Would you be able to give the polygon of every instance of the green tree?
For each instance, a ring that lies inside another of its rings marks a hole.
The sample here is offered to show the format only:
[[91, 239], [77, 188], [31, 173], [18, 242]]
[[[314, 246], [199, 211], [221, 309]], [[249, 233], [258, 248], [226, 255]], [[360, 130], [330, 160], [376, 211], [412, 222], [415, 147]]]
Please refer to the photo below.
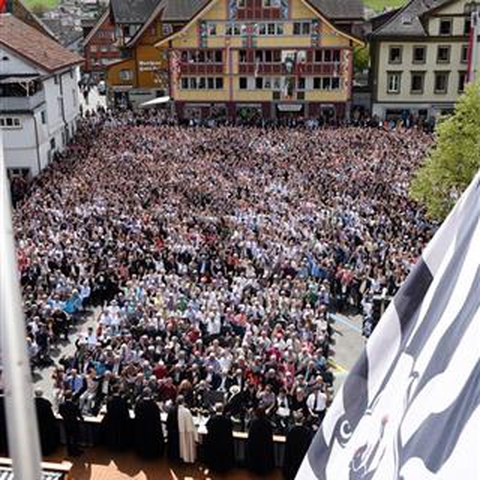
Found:
[[356, 47], [354, 50], [354, 69], [355, 73], [362, 73], [368, 69], [370, 64], [370, 59], [369, 44], [363, 47]]
[[430, 152], [425, 164], [418, 170], [412, 182], [411, 189], [411, 194], [413, 198], [426, 206], [428, 215], [435, 219], [441, 220], [445, 218], [461, 194], [468, 186], [480, 167], [480, 80], [467, 86], [465, 94], [461, 96], [457, 104], [453, 115], [443, 120], [437, 125], [436, 132], [437, 140], [436, 145]]

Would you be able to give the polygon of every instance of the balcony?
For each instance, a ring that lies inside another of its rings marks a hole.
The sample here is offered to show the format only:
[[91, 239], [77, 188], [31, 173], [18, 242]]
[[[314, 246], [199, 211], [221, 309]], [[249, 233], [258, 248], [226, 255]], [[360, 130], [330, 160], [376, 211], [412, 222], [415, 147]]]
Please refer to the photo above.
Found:
[[5, 113], [9, 112], [24, 111], [32, 111], [45, 102], [45, 92], [42, 90], [30, 96], [4, 96], [0, 97], [0, 112]]

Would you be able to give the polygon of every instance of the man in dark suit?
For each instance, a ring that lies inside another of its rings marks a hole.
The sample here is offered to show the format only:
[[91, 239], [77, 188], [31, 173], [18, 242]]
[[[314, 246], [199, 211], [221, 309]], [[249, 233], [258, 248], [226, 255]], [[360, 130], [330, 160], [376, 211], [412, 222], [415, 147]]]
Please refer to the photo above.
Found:
[[56, 419], [52, 409], [52, 405], [50, 401], [43, 397], [43, 392], [39, 388], [35, 392], [35, 404], [38, 424], [42, 455], [47, 456], [53, 453], [59, 447], [59, 431]]
[[67, 446], [68, 454], [72, 456], [78, 456], [83, 453], [78, 444], [79, 440], [79, 428], [80, 424], [79, 421], [84, 421], [79, 408], [72, 400], [72, 394], [70, 390], [65, 393], [65, 400], [59, 407], [59, 412], [63, 419], [64, 423]]
[[208, 432], [205, 439], [204, 451], [205, 453], [205, 461], [209, 468], [216, 472], [226, 472], [234, 467], [233, 423], [230, 419], [223, 414], [223, 404], [217, 403], [215, 407], [216, 412], [214, 416], [210, 418], [206, 426]]

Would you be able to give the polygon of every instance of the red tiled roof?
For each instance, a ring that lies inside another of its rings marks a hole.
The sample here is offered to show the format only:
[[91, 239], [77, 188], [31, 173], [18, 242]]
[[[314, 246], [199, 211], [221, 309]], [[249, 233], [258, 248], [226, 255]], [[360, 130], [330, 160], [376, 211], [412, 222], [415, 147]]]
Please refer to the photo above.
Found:
[[9, 14], [0, 14], [0, 43], [12, 50], [31, 62], [50, 72], [82, 63], [83, 58], [65, 48], [58, 43], [22, 21]]

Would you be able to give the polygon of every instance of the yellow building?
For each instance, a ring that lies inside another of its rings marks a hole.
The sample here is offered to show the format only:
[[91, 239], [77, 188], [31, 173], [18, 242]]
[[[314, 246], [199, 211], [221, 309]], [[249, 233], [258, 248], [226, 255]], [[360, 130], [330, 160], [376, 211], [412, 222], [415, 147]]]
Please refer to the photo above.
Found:
[[[155, 43], [162, 59], [168, 56], [169, 94], [174, 101], [179, 118], [203, 118], [220, 115], [231, 118], [261, 115], [266, 118], [302, 117], [307, 118], [332, 117], [343, 118], [348, 111], [352, 93], [353, 47], [362, 43], [359, 39], [349, 32], [362, 15], [363, 5], [354, 1], [346, 3], [327, 0], [194, 0], [183, 2], [172, 0], [164, 2], [162, 21], [164, 27], [181, 14], [173, 12], [186, 3], [197, 7], [195, 12], [183, 26]], [[339, 19], [343, 20], [341, 29], [337, 26]]]

